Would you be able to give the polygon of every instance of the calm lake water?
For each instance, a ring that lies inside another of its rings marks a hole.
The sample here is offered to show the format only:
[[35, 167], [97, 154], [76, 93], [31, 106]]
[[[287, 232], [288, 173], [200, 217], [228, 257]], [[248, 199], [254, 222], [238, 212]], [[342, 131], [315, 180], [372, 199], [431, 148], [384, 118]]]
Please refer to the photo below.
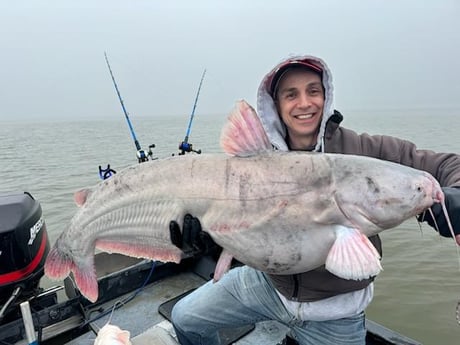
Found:
[[[110, 165], [115, 171], [137, 163], [134, 144], [126, 122], [121, 115], [115, 119], [70, 121], [0, 122], [0, 192], [17, 191], [27, 191], [40, 201], [52, 244], [76, 210], [73, 200], [74, 191], [99, 182], [98, 167]], [[384, 248], [383, 264], [384, 270], [376, 280], [374, 300], [367, 311], [368, 318], [425, 344], [460, 344], [460, 327], [455, 318], [456, 305], [460, 298], [460, 267], [459, 258], [453, 240], [439, 237], [426, 223], [420, 227], [414, 219], [395, 229], [382, 233]], [[358, 131], [373, 134], [386, 134], [404, 138], [414, 142], [421, 148], [458, 153], [460, 145], [460, 123], [457, 119], [460, 110], [399, 111], [349, 111], [343, 112], [345, 116], [344, 126]], [[188, 121], [188, 116], [178, 117], [131, 118], [139, 141], [143, 149], [148, 149], [148, 145], [155, 144], [154, 156], [161, 158], [178, 153], [178, 145], [184, 138]], [[219, 133], [227, 115], [195, 117], [189, 141], [195, 149], [201, 149], [204, 153], [219, 152]], [[47, 286], [52, 284], [44, 278], [42, 284]]]

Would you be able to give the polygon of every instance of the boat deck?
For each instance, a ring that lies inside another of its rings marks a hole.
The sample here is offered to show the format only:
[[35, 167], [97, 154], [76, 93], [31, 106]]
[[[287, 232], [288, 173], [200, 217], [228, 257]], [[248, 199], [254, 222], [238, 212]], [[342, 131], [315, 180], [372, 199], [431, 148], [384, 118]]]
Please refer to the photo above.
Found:
[[[99, 253], [95, 258], [99, 287], [99, 299], [94, 305], [81, 296], [71, 279], [64, 280], [64, 287], [60, 286], [59, 294], [64, 295], [64, 301], [57, 301], [52, 297], [57, 289], [44, 293], [46, 301], [51, 301], [35, 312], [34, 317], [35, 330], [39, 330], [40, 345], [93, 345], [99, 330], [108, 323], [130, 332], [132, 345], [178, 345], [172, 325], [169, 320], [172, 307], [181, 297], [197, 288], [210, 279], [216, 264], [215, 259], [208, 256], [184, 260], [178, 265], [140, 260], [116, 254]], [[275, 321], [267, 321], [239, 328], [220, 330], [222, 345], [295, 345], [295, 341], [285, 335], [290, 331], [287, 327]], [[371, 321], [366, 319], [367, 329], [366, 345], [393, 345], [397, 344], [420, 345], [419, 343]], [[27, 344], [21, 319], [0, 326], [0, 343], [20, 345]]]
[[[92, 326], [96, 331], [102, 327], [108, 322], [130, 332], [133, 345], [139, 345], [148, 344], [152, 345], [177, 344], [171, 323], [163, 316], [158, 312], [160, 305], [177, 296], [194, 289], [203, 284], [205, 280], [199, 276], [191, 272], [184, 272], [151, 284], [138, 293], [136, 297], [122, 307], [103, 317], [93, 322]], [[256, 325], [256, 328], [242, 339], [233, 343], [240, 345], [258, 344], [262, 345], [281, 344], [287, 332], [287, 328], [274, 322], [266, 322]], [[92, 332], [83, 335], [67, 343], [69, 345], [86, 345], [93, 344], [96, 335]], [[106, 309], [112, 307], [116, 301], [112, 301], [98, 307]], [[129, 295], [122, 296], [119, 300], [129, 297]], [[97, 315], [97, 311], [93, 314]]]
[[[178, 345], [172, 325], [169, 321], [169, 315], [172, 305], [166, 306], [169, 302], [173, 302], [175, 298], [195, 289], [207, 281], [214, 270], [215, 262], [205, 258], [199, 264], [192, 266], [190, 270], [167, 276], [148, 284], [131, 299], [120, 308], [114, 310], [113, 305], [129, 298], [133, 295], [133, 291], [98, 306], [89, 314], [89, 318], [96, 317], [100, 310], [111, 311], [106, 315], [90, 323], [94, 332], [89, 332], [67, 343], [69, 345], [92, 345], [96, 336], [96, 332], [108, 322], [130, 332], [133, 345]], [[228, 330], [222, 330], [221, 335], [223, 345], [277, 345], [286, 344], [286, 335], [290, 329], [275, 321], [266, 321], [240, 329]], [[404, 344], [420, 345], [415, 341], [403, 336], [381, 326], [367, 319], [368, 335], [367, 344]], [[103, 263], [103, 267], [107, 268], [107, 263]], [[112, 259], [112, 265], [117, 263]], [[146, 262], [138, 264], [145, 266]]]

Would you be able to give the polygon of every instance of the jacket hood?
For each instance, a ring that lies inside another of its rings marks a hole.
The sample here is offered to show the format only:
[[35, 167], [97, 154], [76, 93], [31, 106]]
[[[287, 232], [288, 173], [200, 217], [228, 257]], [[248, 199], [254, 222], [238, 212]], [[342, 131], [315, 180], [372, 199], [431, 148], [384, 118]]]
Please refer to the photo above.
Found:
[[322, 77], [322, 81], [325, 92], [325, 101], [322, 120], [317, 140], [314, 151], [321, 151], [325, 148], [323, 143], [326, 124], [328, 120], [334, 113], [332, 76], [330, 71], [325, 62], [321, 59], [317, 57], [308, 55], [302, 56], [294, 56], [284, 59], [279, 63], [267, 74], [263, 78], [259, 86], [257, 96], [257, 113], [268, 136], [272, 144], [277, 150], [288, 151], [289, 149], [285, 140], [286, 136], [286, 128], [279, 116], [273, 99], [270, 93], [270, 83], [274, 75], [282, 65], [292, 62], [300, 62], [306, 60], [312, 61], [317, 65], [321, 65], [323, 72]]

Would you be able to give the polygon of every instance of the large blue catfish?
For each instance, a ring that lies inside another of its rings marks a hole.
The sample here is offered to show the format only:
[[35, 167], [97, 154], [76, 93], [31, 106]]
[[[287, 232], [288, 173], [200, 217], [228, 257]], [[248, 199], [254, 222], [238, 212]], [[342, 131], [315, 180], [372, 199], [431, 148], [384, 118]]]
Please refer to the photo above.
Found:
[[76, 192], [75, 198], [80, 207], [65, 230], [57, 240], [46, 261], [45, 272], [48, 277], [61, 280], [72, 271], [77, 285], [85, 297], [92, 301], [97, 301], [98, 290], [94, 264], [94, 249], [166, 262], [179, 262], [185, 253], [171, 243], [169, 225], [172, 219], [182, 225], [184, 215], [188, 213], [199, 218], [203, 229], [224, 249], [217, 265], [215, 275], [216, 281], [228, 270], [232, 257], [259, 270], [275, 274], [293, 274], [310, 270], [323, 265], [331, 272], [340, 277], [358, 280], [377, 275], [381, 269], [379, 254], [366, 237], [394, 227], [429, 208], [434, 203], [443, 202], [444, 196], [438, 183], [430, 174], [397, 164], [361, 156], [299, 152], [274, 152], [255, 112], [245, 101], [239, 101], [222, 131], [221, 144], [226, 154], [208, 154], [173, 157], [137, 164], [122, 171], [92, 188]]

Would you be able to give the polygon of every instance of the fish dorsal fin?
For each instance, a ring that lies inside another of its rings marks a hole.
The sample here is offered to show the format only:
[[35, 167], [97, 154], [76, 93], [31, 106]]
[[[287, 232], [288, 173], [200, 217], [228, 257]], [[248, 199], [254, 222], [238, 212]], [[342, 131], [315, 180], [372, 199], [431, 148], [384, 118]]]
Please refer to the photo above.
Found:
[[264, 152], [271, 151], [272, 147], [260, 120], [255, 111], [245, 100], [239, 100], [234, 109], [229, 116], [227, 122], [221, 131], [220, 144], [225, 153], [236, 156], [244, 157]]

